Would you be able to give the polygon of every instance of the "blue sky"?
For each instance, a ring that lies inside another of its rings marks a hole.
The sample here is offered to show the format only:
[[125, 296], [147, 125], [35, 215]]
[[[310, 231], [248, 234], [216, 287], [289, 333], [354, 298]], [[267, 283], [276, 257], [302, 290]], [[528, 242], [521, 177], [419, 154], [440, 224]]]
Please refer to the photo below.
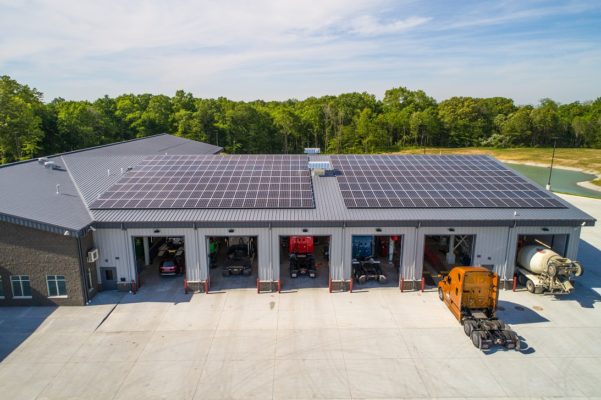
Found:
[[355, 91], [367, 91], [381, 98], [387, 88], [399, 86], [420, 89], [439, 100], [455, 96], [511, 96], [518, 104], [537, 103], [540, 98], [549, 97], [561, 102], [584, 101], [601, 97], [601, 1], [546, 1], [538, 0], [502, 1], [445, 1], [331, 0], [309, 1], [262, 0], [176, 1], [135, 0], [127, 1], [0, 0], [0, 72], [42, 91], [47, 101], [58, 96], [69, 99], [95, 99], [106, 94], [113, 96], [125, 93], [161, 93], [172, 95], [180, 88], [202, 98], [223, 96], [237, 100], [302, 98]]

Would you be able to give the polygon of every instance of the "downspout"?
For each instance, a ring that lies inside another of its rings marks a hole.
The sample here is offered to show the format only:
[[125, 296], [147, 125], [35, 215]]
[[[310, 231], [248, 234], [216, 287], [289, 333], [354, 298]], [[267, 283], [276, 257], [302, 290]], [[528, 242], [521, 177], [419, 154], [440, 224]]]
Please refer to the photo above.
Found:
[[81, 249], [82, 244], [81, 239], [79, 235], [77, 235], [76, 238], [80, 270], [80, 279], [82, 286], [83, 295], [84, 301], [84, 305], [88, 303], [89, 300], [88, 295], [88, 289], [86, 285], [85, 278], [85, 269], [84, 262], [85, 260], [83, 254], [82, 247]]

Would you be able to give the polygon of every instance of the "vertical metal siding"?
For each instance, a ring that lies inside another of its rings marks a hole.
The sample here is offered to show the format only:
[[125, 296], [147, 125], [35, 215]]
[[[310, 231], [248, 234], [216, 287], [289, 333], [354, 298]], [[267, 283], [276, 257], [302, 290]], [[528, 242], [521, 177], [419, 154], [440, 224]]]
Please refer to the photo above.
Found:
[[456, 227], [452, 233], [448, 227], [424, 227], [418, 229], [418, 233], [416, 250], [416, 267], [415, 276], [420, 278], [423, 273], [423, 252], [425, 241], [425, 236], [430, 235], [475, 235], [475, 240], [474, 253], [472, 259], [472, 265], [486, 265], [490, 264], [494, 265], [494, 270], [503, 280], [506, 275], [506, 248], [505, 244], [507, 240], [508, 228], [504, 227]]

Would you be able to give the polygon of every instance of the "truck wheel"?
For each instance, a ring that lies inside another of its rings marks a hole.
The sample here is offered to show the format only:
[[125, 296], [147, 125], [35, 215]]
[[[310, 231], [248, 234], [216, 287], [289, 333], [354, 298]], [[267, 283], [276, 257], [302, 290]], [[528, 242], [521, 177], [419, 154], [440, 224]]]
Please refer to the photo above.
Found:
[[380, 275], [379, 279], [379, 283], [382, 284], [386, 283], [387, 281], [387, 277], [384, 275]]
[[363, 275], [358, 278], [358, 283], [360, 284], [364, 284], [366, 282], [367, 278]]
[[583, 273], [583, 269], [581, 265], [577, 263], [574, 264], [575, 268], [574, 276], [577, 277], [581, 276]]
[[481, 343], [482, 341], [481, 332], [477, 330], [473, 330], [471, 334], [471, 339], [473, 344], [476, 348], [481, 349]]
[[464, 321], [464, 333], [467, 335], [465, 336], [471, 337], [472, 332], [474, 331], [475, 325], [472, 320], [468, 320]]
[[535, 293], [536, 287], [533, 281], [529, 279], [528, 279], [526, 283], [526, 287], [529, 292], [531, 293]]
[[555, 277], [557, 274], [557, 268], [554, 264], [550, 264], [548, 267], [547, 272], [550, 277]]
[[442, 300], [443, 302], [444, 296], [443, 292], [441, 288], [438, 288], [438, 296], [441, 302]]

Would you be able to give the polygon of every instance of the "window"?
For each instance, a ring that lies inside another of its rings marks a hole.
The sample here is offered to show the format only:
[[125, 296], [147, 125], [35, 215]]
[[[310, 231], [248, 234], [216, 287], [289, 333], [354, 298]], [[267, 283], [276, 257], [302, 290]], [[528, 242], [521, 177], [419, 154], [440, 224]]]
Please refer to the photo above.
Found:
[[1, 275], [0, 278], [0, 299], [4, 299], [5, 298], [4, 293], [3, 281]]
[[10, 276], [13, 295], [14, 298], [31, 298], [31, 290], [29, 276], [25, 275]]
[[66, 297], [67, 295], [66, 284], [65, 277], [58, 275], [47, 275], [48, 295], [50, 297]]

